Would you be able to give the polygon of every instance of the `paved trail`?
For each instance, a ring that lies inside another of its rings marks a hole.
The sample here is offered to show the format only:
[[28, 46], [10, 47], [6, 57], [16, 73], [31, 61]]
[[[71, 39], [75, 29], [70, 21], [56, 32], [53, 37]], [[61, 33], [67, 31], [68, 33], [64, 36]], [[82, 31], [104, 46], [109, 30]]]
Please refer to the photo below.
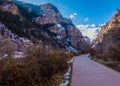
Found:
[[80, 55], [82, 56], [75, 57], [73, 64], [72, 77], [71, 86], [120, 86], [120, 73], [119, 73], [100, 64], [95, 62], [88, 58], [88, 55]]

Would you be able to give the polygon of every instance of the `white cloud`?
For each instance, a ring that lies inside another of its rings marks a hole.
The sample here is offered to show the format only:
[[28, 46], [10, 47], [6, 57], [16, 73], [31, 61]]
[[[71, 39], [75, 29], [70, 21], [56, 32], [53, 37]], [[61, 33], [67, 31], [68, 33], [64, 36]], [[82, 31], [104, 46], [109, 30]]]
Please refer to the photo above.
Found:
[[90, 24], [82, 25], [84, 24], [80, 24], [75, 26], [82, 32], [83, 36], [85, 36], [89, 37], [91, 41], [95, 39], [97, 35], [100, 30], [100, 27], [96, 27], [96, 25], [94, 24], [88, 25]]
[[98, 33], [97, 31], [99, 31], [100, 27], [95, 27], [97, 28], [90, 29], [86, 29], [86, 30], [82, 32], [83, 36], [85, 36], [89, 37], [91, 41], [95, 39]]
[[89, 18], [87, 17], [83, 20], [85, 21], [89, 21]]
[[89, 24], [85, 25], [86, 28], [90, 27], [89, 26]]
[[70, 15], [70, 19], [73, 19], [76, 15], [77, 17], [77, 13], [74, 13]]
[[70, 19], [74, 18], [74, 15], [71, 14], [70, 17]]
[[75, 26], [78, 28], [88, 28], [89, 26], [89, 24], [84, 25], [82, 24], [78, 25]]
[[84, 25], [82, 24], [78, 25], [75, 26], [78, 28], [84, 28]]
[[97, 26], [94, 24], [89, 25], [94, 28]]
[[79, 30], [83, 31], [89, 27], [88, 23], [87, 25], [79, 24], [80, 25], [76, 25], [76, 28], [81, 29]]
[[105, 23], [97, 25], [100, 26], [100, 27], [105, 25]]
[[75, 16], [78, 14], [76, 13], [72, 14]]

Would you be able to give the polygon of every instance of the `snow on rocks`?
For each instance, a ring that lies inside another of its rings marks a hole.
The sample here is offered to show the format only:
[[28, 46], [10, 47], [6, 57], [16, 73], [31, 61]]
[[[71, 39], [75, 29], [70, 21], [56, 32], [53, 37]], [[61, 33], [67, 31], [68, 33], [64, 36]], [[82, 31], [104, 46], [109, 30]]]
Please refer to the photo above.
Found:
[[20, 37], [17, 35], [13, 33], [9, 30], [8, 29], [4, 24], [0, 23], [0, 34], [3, 32], [6, 36], [10, 37], [13, 42], [17, 44], [24, 43], [31, 43], [29, 39], [21, 37]]
[[71, 46], [65, 46], [67, 51], [69, 52], [73, 51], [71, 52], [78, 52], [76, 49]]
[[[19, 37], [19, 36], [13, 33], [11, 32], [13, 31], [8, 30], [8, 29], [4, 24], [0, 23], [0, 36], [3, 35], [4, 35], [9, 38], [10, 38], [11, 41], [17, 45], [18, 49], [18, 51], [17, 51], [13, 53], [13, 58], [19, 58], [24, 57], [24, 56], [23, 52], [17, 52], [20, 51], [22, 51], [21, 47], [24, 47], [22, 46], [26, 47], [30, 45], [34, 45], [33, 44], [29, 39], [23, 37]], [[3, 57], [7, 57], [5, 54]]]
[[57, 39], [61, 39], [62, 37], [58, 35], [57, 38]]
[[59, 33], [63, 31], [64, 30], [66, 29], [62, 27], [61, 27], [58, 32]]
[[57, 24], [53, 27], [60, 27], [61, 29], [62, 25], [61, 24]]
[[4, 24], [0, 23], [0, 29], [4, 27], [5, 27]]

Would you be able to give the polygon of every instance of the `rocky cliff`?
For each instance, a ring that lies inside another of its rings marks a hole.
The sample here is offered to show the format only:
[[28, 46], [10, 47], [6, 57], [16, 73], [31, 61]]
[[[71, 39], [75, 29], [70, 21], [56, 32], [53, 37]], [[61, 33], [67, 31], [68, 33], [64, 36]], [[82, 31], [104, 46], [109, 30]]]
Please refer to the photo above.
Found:
[[[50, 3], [38, 6], [37, 6], [34, 8], [32, 7], [35, 7], [31, 4], [28, 5], [16, 2], [16, 4], [20, 7], [24, 7], [26, 10], [31, 9], [30, 13], [31, 12], [35, 12], [33, 13], [39, 16], [34, 17], [36, 16], [30, 16], [33, 17], [28, 19], [32, 19], [33, 22], [39, 26], [39, 28], [43, 30], [43, 33], [45, 29], [46, 31], [44, 32], [48, 35], [61, 45], [66, 47], [69, 48], [67, 47], [72, 47], [76, 49], [77, 50], [82, 50], [87, 48], [88, 46], [81, 33], [73, 24], [71, 20], [63, 17], [57, 8], [51, 4]], [[35, 10], [34, 9], [37, 9], [37, 11]]]
[[14, 3], [13, 4], [11, 0], [1, 0], [0, 2], [1, 2], [0, 8], [3, 12], [7, 12], [17, 15], [15, 14], [19, 14], [19, 12], [17, 7]]
[[120, 10], [117, 10], [116, 14], [115, 14], [109, 22], [105, 25], [101, 27], [101, 30], [97, 37], [97, 38], [93, 46], [92, 45], [93, 49], [94, 49], [98, 52], [102, 54], [109, 55], [111, 54], [111, 48], [115, 47], [119, 48], [120, 46]]
[[20, 35], [18, 36], [26, 37], [30, 39], [34, 38], [40, 40], [44, 41], [49, 44], [55, 45], [66, 48], [67, 49], [73, 48], [79, 51], [82, 50], [86, 49], [88, 46], [82, 35], [80, 31], [76, 29], [76, 28], [73, 24], [71, 20], [63, 17], [57, 8], [53, 5], [49, 3], [44, 5], [36, 6], [38, 5], [33, 5], [28, 3], [24, 3], [19, 1], [13, 0], [14, 2], [14, 3], [10, 0], [3, 0], [1, 1], [0, 2], [0, 22], [1, 22], [7, 26], [9, 30], [10, 30], [14, 33]]

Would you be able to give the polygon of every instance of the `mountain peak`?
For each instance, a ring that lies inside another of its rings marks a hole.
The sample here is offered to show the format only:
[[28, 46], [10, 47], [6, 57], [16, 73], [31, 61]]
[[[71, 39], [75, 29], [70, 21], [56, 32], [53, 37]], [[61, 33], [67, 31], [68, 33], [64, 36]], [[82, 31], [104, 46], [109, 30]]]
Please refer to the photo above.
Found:
[[57, 13], [59, 13], [59, 9], [58, 11], [57, 7], [50, 3], [45, 4], [41, 5], [40, 4], [41, 9], [52, 9]]
[[49, 6], [53, 6], [53, 4], [49, 3], [45, 3], [47, 4], [43, 4], [43, 7], [45, 5]]
[[120, 9], [117, 9], [117, 11], [115, 15], [113, 16], [116, 17], [120, 16]]

